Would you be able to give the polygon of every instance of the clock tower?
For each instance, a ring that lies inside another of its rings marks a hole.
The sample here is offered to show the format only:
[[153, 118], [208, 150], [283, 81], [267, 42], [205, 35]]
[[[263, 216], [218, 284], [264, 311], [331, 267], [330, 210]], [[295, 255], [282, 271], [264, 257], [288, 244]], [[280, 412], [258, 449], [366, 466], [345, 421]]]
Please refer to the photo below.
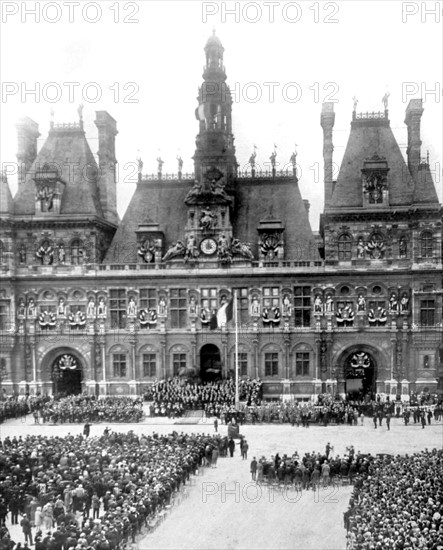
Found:
[[237, 162], [235, 157], [234, 138], [232, 132], [232, 100], [231, 93], [226, 83], [226, 75], [223, 60], [224, 49], [219, 39], [214, 32], [205, 45], [206, 62], [203, 75], [204, 82], [199, 89], [196, 117], [199, 121], [199, 132], [196, 139], [196, 151], [194, 157], [196, 181], [184, 200], [187, 207], [187, 222], [185, 230], [185, 245], [184, 258], [186, 262], [216, 262], [217, 265], [230, 263], [233, 258], [233, 233], [231, 221], [232, 209], [234, 205], [234, 184], [237, 173]]
[[222, 263], [230, 263], [232, 259], [231, 247], [233, 234], [230, 216], [230, 209], [234, 199], [226, 192], [222, 174], [216, 167], [206, 172], [203, 183], [196, 181], [184, 200], [188, 208], [188, 215], [185, 233], [186, 243], [185, 260], [189, 261], [216, 260]]
[[232, 132], [232, 98], [230, 90], [226, 83], [226, 74], [223, 59], [224, 49], [214, 30], [213, 35], [209, 38], [204, 49], [206, 56], [206, 63], [203, 74], [204, 81], [198, 92], [198, 106], [196, 110], [196, 116], [199, 121], [199, 132], [196, 139], [196, 149], [194, 159], [196, 178], [202, 182], [210, 171], [218, 170], [221, 174], [221, 179], [228, 189], [232, 188], [237, 172], [237, 163], [235, 155], [234, 138]]
[[225, 266], [233, 262], [251, 262], [254, 257], [249, 243], [242, 243], [233, 232], [232, 221], [236, 207], [236, 196], [237, 166], [232, 128], [232, 95], [227, 85], [223, 56], [224, 49], [219, 39], [214, 32], [205, 45], [206, 62], [203, 75], [204, 82], [199, 89], [198, 106], [195, 113], [199, 123], [199, 132], [196, 138], [196, 150], [193, 158], [195, 166], [195, 181], [184, 200], [187, 207], [187, 218], [184, 230], [184, 238], [171, 245], [162, 260], [184, 261], [188, 264], [203, 263], [218, 266]]

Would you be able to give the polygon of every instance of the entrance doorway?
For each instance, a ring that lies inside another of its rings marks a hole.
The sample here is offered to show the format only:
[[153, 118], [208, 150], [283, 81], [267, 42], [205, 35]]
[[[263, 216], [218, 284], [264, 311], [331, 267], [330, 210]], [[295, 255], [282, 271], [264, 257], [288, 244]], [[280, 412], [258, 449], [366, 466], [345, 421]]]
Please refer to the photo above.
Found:
[[209, 382], [221, 379], [222, 375], [222, 366], [220, 352], [219, 348], [213, 344], [206, 344], [201, 348], [200, 357], [200, 377], [203, 382]]
[[53, 394], [62, 397], [70, 395], [82, 394], [82, 369], [79, 360], [72, 354], [67, 353], [57, 357], [52, 366]]
[[371, 355], [365, 352], [356, 352], [350, 355], [345, 365], [345, 391], [347, 396], [351, 399], [357, 400], [370, 399], [374, 399], [376, 392], [376, 371], [374, 359]]

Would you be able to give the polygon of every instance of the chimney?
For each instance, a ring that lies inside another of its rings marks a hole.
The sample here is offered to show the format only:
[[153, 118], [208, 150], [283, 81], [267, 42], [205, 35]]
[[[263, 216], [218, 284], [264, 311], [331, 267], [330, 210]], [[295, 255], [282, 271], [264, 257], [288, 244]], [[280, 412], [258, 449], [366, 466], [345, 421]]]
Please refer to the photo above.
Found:
[[408, 137], [407, 158], [408, 168], [414, 180], [416, 179], [417, 171], [421, 158], [421, 146], [422, 142], [420, 138], [420, 128], [421, 118], [424, 110], [422, 104], [422, 99], [411, 99], [406, 109], [405, 124], [407, 125]]
[[322, 104], [321, 125], [323, 129], [323, 148], [324, 170], [324, 208], [328, 207], [332, 196], [333, 188], [333, 148], [332, 133], [335, 120], [334, 103], [330, 102], [326, 102]]
[[20, 186], [25, 180], [26, 173], [27, 173], [37, 156], [37, 140], [40, 136], [38, 124], [28, 117], [22, 117], [16, 125], [18, 141], [17, 157], [18, 167], [18, 185]]
[[117, 161], [115, 155], [115, 137], [118, 132], [116, 126], [116, 121], [105, 111], [96, 111], [96, 118], [95, 123], [98, 129], [99, 139], [99, 148], [98, 152], [99, 162], [99, 169], [100, 175], [98, 184], [101, 204], [105, 219], [111, 223], [118, 224], [116, 189], [116, 175], [115, 173]]

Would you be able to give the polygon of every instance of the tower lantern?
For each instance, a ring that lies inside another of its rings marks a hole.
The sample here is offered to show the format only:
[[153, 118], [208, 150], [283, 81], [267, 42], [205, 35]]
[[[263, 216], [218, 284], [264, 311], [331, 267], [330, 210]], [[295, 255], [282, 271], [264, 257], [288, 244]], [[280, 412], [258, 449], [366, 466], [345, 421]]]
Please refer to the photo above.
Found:
[[220, 171], [223, 183], [228, 188], [232, 186], [237, 170], [237, 162], [235, 156], [234, 138], [232, 132], [232, 98], [230, 90], [226, 83], [226, 75], [223, 63], [223, 55], [224, 49], [219, 38], [215, 34], [215, 30], [205, 45], [206, 63], [203, 74], [203, 82], [197, 98], [198, 104], [196, 111], [196, 117], [199, 121], [199, 132], [196, 139], [196, 151], [194, 157], [196, 178], [201, 182], [205, 180], [207, 172]]

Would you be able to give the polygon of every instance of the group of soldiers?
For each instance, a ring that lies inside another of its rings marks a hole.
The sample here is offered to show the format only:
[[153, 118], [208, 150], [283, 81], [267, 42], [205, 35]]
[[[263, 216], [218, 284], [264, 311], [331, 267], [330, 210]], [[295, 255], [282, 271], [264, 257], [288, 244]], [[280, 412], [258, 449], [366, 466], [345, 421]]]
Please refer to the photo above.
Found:
[[142, 421], [143, 415], [143, 402], [141, 398], [135, 399], [127, 397], [109, 397], [98, 399], [94, 396], [70, 396], [58, 399], [51, 398], [46, 400], [38, 406], [32, 406], [35, 423], [39, 423], [41, 418], [43, 423], [50, 422], [55, 423], [108, 422], [126, 423], [137, 422]]

